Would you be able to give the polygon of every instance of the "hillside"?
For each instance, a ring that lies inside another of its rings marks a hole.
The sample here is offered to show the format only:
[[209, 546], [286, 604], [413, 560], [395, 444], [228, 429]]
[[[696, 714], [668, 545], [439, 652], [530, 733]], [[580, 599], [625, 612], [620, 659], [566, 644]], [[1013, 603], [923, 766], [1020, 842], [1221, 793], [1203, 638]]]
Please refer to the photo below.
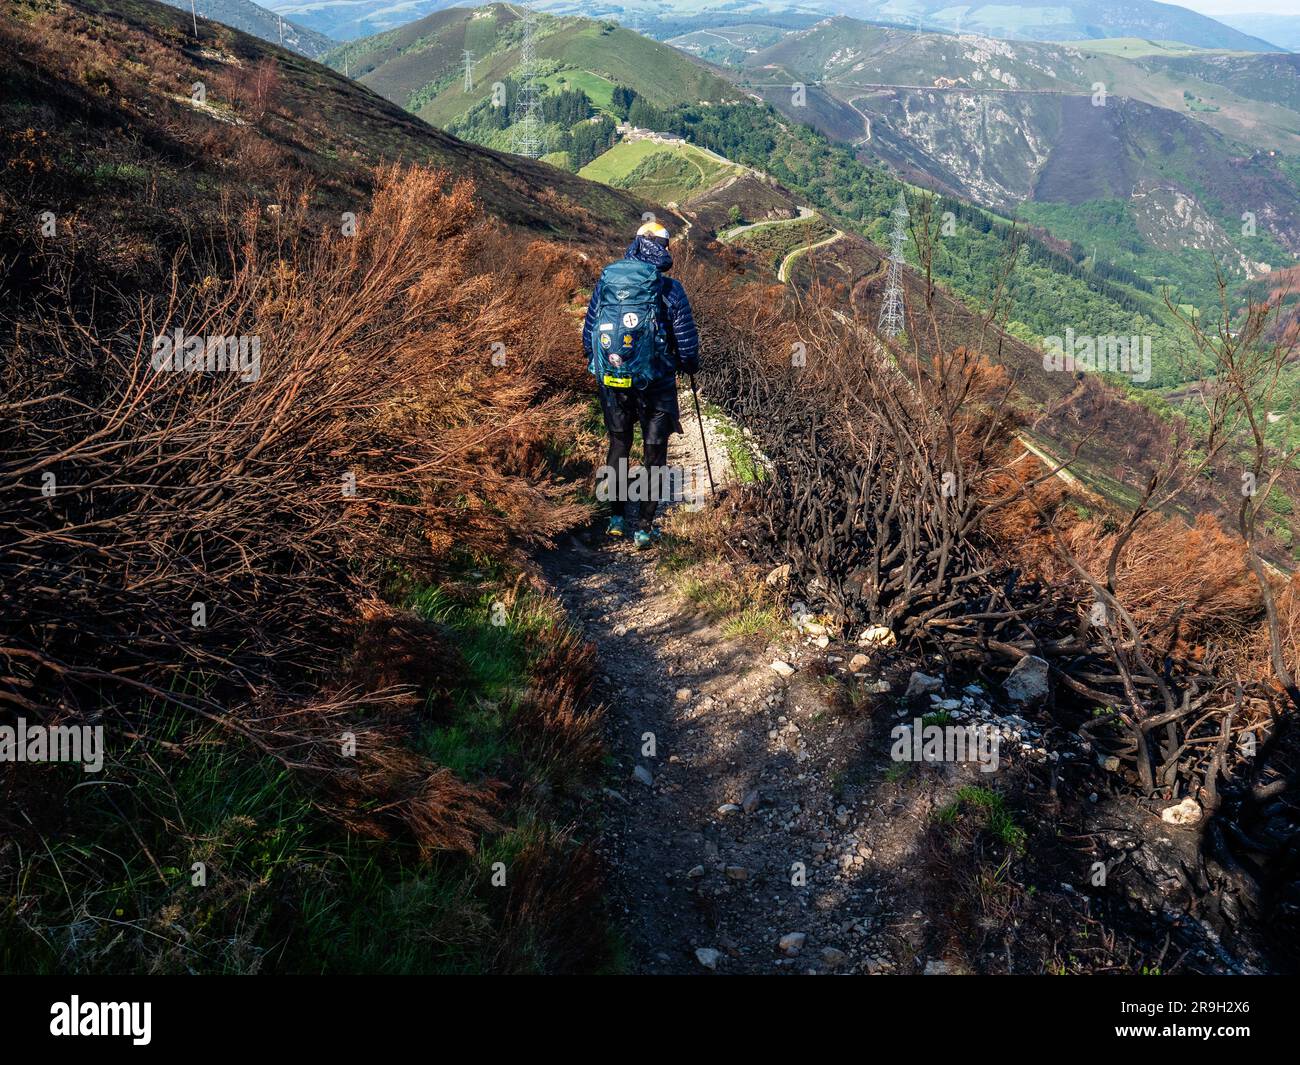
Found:
[[[1069, 375], [1043, 373], [1041, 338], [1064, 322], [1087, 323], [1097, 332], [1136, 332], [1154, 336], [1151, 384], [1170, 386], [1181, 382], [1178, 349], [1191, 345], [1155, 294], [1125, 283], [1123, 272], [1104, 274], [1081, 268], [1032, 239], [1024, 242], [1004, 300], [1005, 330], [981, 321], [990, 296], [989, 278], [1003, 271], [1010, 224], [950, 200], [939, 200], [933, 211], [955, 210], [956, 225], [930, 266], [940, 287], [936, 315], [947, 342], [989, 345], [988, 333], [996, 336], [994, 361], [1017, 381], [1015, 405], [1030, 426], [1024, 435], [1046, 454], [1072, 457], [1072, 472], [1094, 497], [1122, 507], [1155, 468], [1132, 458], [1131, 440], [1157, 441], [1166, 434], [1169, 409], [1116, 377], [1086, 384]], [[884, 289], [886, 214], [902, 185], [882, 174], [817, 151], [816, 142], [774, 129], [759, 151], [748, 155], [742, 140], [731, 140], [738, 159], [764, 171], [721, 172], [682, 195], [677, 209], [693, 222], [692, 234], [713, 235], [741, 257], [731, 264], [768, 279], [783, 269], [782, 279], [813, 291], [842, 313], [863, 324], [877, 321]], [[1209, 513], [1230, 521], [1238, 485], [1226, 469], [1181, 496], [1174, 504], [1184, 516]], [[617, 145], [583, 170], [583, 175], [621, 185], [651, 150], [644, 141]], [[1280, 538], [1265, 548], [1270, 558], [1289, 569], [1293, 564], [1290, 546], [1300, 535], [1290, 516], [1276, 515], [1272, 529]], [[689, 135], [721, 145], [726, 134], [704, 123], [694, 128], [689, 119], [680, 128]], [[924, 301], [924, 283], [913, 273], [904, 276], [910, 306]], [[1279, 484], [1290, 497], [1300, 497], [1300, 475], [1286, 474]], [[824, 174], [807, 183], [801, 177], [814, 167], [825, 167]], [[1285, 272], [1274, 281], [1279, 290], [1285, 287]], [[915, 264], [915, 249], [908, 244], [907, 259]], [[1130, 456], [1124, 464], [1114, 462], [1119, 453]], [[1297, 385], [1288, 375], [1287, 390]]]
[[195, 13], [200, 17], [222, 23], [269, 42], [280, 44], [315, 60], [337, 44], [330, 37], [293, 21], [287, 16], [280, 17], [274, 12], [249, 0], [197, 0], [193, 8], [187, 0], [164, 0], [169, 4], [182, 10]]
[[[241, 34], [217, 26], [210, 37], [200, 25], [201, 41], [216, 57], [194, 56], [198, 75], [212, 83], [212, 102], [203, 107], [180, 93], [180, 75], [172, 69], [169, 83], [148, 83], [148, 96], [135, 106], [133, 124], [183, 120], [199, 122], [210, 131], [205, 135], [240, 144], [240, 158], [265, 159], [265, 166], [249, 168], [249, 187], [263, 194], [274, 193], [279, 172], [288, 171], [312, 178], [331, 202], [341, 206], [355, 199], [368, 182], [370, 168], [384, 161], [411, 161], [446, 167], [477, 182], [483, 202], [500, 218], [546, 233], [596, 232], [640, 213], [635, 200], [544, 167], [469, 146], [421, 122], [369, 90], [315, 63], [265, 49]], [[133, 201], [145, 181], [174, 184], [179, 192], [200, 188], [223, 170], [205, 158], [201, 140], [177, 147], [159, 124], [156, 134], [129, 150], [111, 137], [114, 119], [107, 105], [87, 107], [84, 121], [68, 91], [46, 76], [52, 98], [43, 106], [60, 108], [43, 123], [50, 136], [79, 163], [64, 175], [79, 200], [86, 190], [98, 188], [106, 203]], [[177, 11], [162, 12], [147, 0], [86, 0], [86, 10], [111, 10], [127, 32], [148, 32], [170, 42], [186, 39], [187, 15]], [[234, 107], [249, 93], [247, 72], [270, 55], [276, 56], [276, 87], [291, 121], [267, 115], [265, 128], [255, 130], [236, 124]], [[96, 56], [93, 49], [81, 58], [87, 84], [117, 87], [112, 53]], [[16, 85], [9, 101], [43, 100], [28, 84]], [[572, 203], [573, 213], [555, 212], [554, 202]], [[76, 134], [81, 121], [88, 123], [85, 135]], [[211, 216], [219, 204], [199, 212]]]
[[[1219, 53], [1159, 54], [1128, 60], [1079, 48], [901, 31], [838, 18], [790, 35], [747, 59], [742, 81], [794, 120], [807, 122], [910, 181], [1022, 216], [1081, 248], [1105, 252], [1109, 262], [1138, 274], [1154, 285], [1173, 284], [1184, 302], [1214, 302], [1214, 263], [1223, 263], [1239, 279], [1288, 263], [1300, 250], [1300, 190], [1286, 158], [1273, 145], [1300, 146], [1294, 56]], [[805, 100], [793, 99], [789, 86], [798, 81], [807, 83]], [[1255, 151], [1233, 138], [1235, 133], [1255, 143]], [[1206, 254], [1189, 259], [1188, 247]]]
[[[449, 8], [395, 30], [352, 42], [328, 55], [325, 61], [340, 71], [346, 66], [353, 77], [435, 125], [445, 127], [477, 106], [490, 103], [494, 83], [505, 83], [519, 63], [519, 16], [506, 4], [493, 4], [480, 8]], [[586, 78], [595, 102], [605, 105], [615, 84], [630, 87], [654, 106], [722, 99], [735, 92], [727, 81], [676, 50], [609, 22], [544, 16], [539, 19], [536, 54], [548, 77], [565, 76]], [[473, 91], [463, 91], [464, 50], [474, 52]]]
[[709, 153], [682, 142], [667, 144], [649, 139], [624, 139], [578, 171], [580, 176], [619, 188], [628, 189], [653, 202], [663, 204], [679, 202], [704, 191], [739, 172], [737, 168]]
[[[291, 1010], [318, 1017], [321, 980], [297, 1001], [289, 982], [221, 981], [216, 1004], [188, 975], [1063, 974], [1255, 974], [1300, 966], [1300, 796], [1296, 792], [1300, 584], [1269, 568], [1297, 495], [1285, 448], [1238, 431], [1237, 420], [1273, 406], [1291, 352], [1259, 344], [1271, 321], [1260, 307], [1183, 331], [1208, 379], [1179, 382], [1198, 429], [1096, 368], [1049, 364], [1035, 340], [1064, 320], [1172, 337], [1149, 285], [962, 199], [933, 197], [760, 103], [658, 104], [621, 84], [603, 98], [594, 64], [549, 70], [543, 117], [569, 137], [564, 161], [609, 183], [463, 141], [334, 70], [245, 33], [148, 0], [0, 0], [0, 895], [0, 972], [75, 980], [71, 1005], [50, 981], [19, 1020], [46, 1046], [65, 1006], [80, 1036], [104, 1036], [183, 1051], [218, 1011], [217, 1042], [302, 1054], [305, 1037], [341, 1050], [348, 1025], [285, 1025]], [[627, 331], [645, 324], [620, 287], [596, 284], [649, 210], [670, 221], [672, 266], [701, 332], [700, 363], [654, 396], [674, 430], [659, 461], [620, 428], [588, 370], [579, 332], [591, 293], [612, 293]], [[349, 982], [351, 1007], [397, 1034], [430, 1035], [427, 982]], [[135, 976], [130, 1004], [83, 1002], [80, 995], [124, 976]], [[505, 132], [481, 103], [451, 124], [490, 138]], [[666, 475], [649, 493], [609, 483], [649, 463]], [[1046, 979], [1021, 994], [1032, 1014], [1062, 998]], [[1115, 981], [1098, 982], [1097, 1027], [1113, 1022]], [[903, 318], [878, 325], [890, 273]], [[905, 263], [884, 262], [892, 227]], [[1162, 1002], [1183, 992], [1143, 979]]]
[[[218, 23], [202, 23], [196, 40], [188, 13], [145, 0], [2, 0], [0, 13], [0, 344], [7, 353], [0, 381], [0, 615], [0, 721], [65, 722], [103, 731], [101, 777], [64, 764], [0, 764], [0, 885], [23, 904], [0, 915], [0, 968], [11, 973], [591, 972], [611, 964], [603, 933], [575, 935], [575, 915], [591, 928], [599, 877], [564, 808], [591, 783], [600, 748], [600, 711], [587, 700], [591, 659], [553, 599], [518, 582], [526, 556], [584, 518], [565, 465], [582, 446], [583, 372], [572, 343], [592, 260], [614, 254], [647, 205], [628, 194], [459, 142], [332, 70]], [[491, 867], [505, 853], [529, 902], [493, 895]], [[158, 359], [177, 332], [197, 358]], [[27, 481], [55, 486], [43, 507], [31, 508]]]
[[[971, 34], [921, 33], [838, 17], [787, 35], [777, 43], [744, 57], [743, 67], [760, 89], [765, 82], [807, 81], [871, 114], [872, 90], [884, 87], [938, 88], [967, 95], [972, 91], [1070, 92], [1091, 97], [1099, 82], [1110, 96], [1121, 96], [1175, 111], [1252, 147], [1300, 153], [1300, 111], [1295, 94], [1295, 56], [1155, 46], [1150, 42], [1128, 42], [1129, 47], [1115, 48], [1113, 42], [1058, 44], [980, 38]], [[856, 126], [858, 138], [866, 134], [860, 120]]]

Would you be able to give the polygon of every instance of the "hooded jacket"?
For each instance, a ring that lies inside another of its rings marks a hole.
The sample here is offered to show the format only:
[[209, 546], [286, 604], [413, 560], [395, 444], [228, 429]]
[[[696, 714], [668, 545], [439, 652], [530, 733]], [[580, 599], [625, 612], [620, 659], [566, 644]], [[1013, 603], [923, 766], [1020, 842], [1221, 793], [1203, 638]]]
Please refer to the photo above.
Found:
[[[698, 371], [699, 339], [690, 304], [683, 286], [677, 279], [668, 278], [664, 298], [669, 340], [669, 351], [675, 358], [677, 370], [690, 375]], [[662, 274], [671, 269], [674, 261], [667, 249], [649, 238], [638, 236], [632, 241], [624, 257], [653, 264]], [[601, 287], [599, 281], [594, 289], [586, 312], [582, 334], [584, 350], [590, 358]]]

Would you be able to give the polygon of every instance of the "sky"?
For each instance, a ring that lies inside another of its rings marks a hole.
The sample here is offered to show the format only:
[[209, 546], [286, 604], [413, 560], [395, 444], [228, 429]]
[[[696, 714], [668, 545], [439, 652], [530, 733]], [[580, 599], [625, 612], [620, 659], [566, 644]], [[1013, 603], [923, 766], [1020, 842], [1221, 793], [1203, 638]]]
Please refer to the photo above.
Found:
[[1257, 14], [1296, 15], [1300, 14], [1300, 4], [1295, 0], [1163, 0], [1163, 2], [1173, 2], [1180, 6], [1214, 17], [1238, 14]]

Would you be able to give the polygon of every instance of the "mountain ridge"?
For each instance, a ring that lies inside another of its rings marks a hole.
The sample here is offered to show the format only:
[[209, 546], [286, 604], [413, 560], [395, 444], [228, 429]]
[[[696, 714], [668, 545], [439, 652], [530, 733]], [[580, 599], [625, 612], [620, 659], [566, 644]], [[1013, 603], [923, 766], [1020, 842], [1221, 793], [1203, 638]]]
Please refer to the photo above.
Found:
[[279, 44], [314, 59], [319, 58], [338, 43], [324, 34], [293, 21], [249, 0], [195, 0], [193, 9], [189, 0], [160, 0], [183, 11], [196, 13], [198, 17], [225, 24], [271, 43]]

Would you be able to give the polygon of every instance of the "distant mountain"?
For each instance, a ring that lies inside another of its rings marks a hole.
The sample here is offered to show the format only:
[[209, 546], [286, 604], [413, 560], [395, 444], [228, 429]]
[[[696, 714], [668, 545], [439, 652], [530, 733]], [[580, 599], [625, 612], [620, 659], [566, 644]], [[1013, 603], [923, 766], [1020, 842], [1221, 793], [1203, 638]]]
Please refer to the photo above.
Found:
[[1257, 51], [1276, 50], [1270, 42], [1234, 29], [1217, 20], [1178, 6], [1145, 0], [999, 0], [995, 3], [954, 4], [949, 0], [808, 0], [798, 6], [864, 19], [887, 21], [920, 29], [939, 29], [1013, 39], [1066, 41], [1118, 37], [1135, 37], [1178, 42], [1209, 48]]
[[[518, 67], [521, 24], [516, 8], [504, 3], [475, 8], [450, 7], [390, 31], [342, 45], [324, 59], [337, 70], [347, 69], [352, 77], [437, 126], [445, 127], [491, 97], [494, 83], [504, 82]], [[726, 79], [676, 49], [607, 21], [542, 15], [539, 20], [535, 49], [549, 89], [581, 88], [596, 106], [607, 107], [615, 85], [630, 87], [649, 104], [658, 108], [740, 96]], [[472, 90], [464, 90], [464, 51], [473, 52]]]
[[1300, 15], [1255, 14], [1245, 13], [1221, 16], [1220, 21], [1236, 29], [1262, 38], [1280, 47], [1295, 51], [1300, 51]]
[[817, 84], [821, 92], [808, 100], [809, 108], [819, 112], [815, 124], [839, 139], [856, 140], [866, 136], [865, 122], [882, 87], [932, 88], [969, 95], [973, 91], [1066, 92], [1091, 94], [1098, 83], [1112, 96], [1123, 96], [1182, 114], [1250, 147], [1300, 155], [1300, 56], [1285, 53], [1217, 52], [1136, 39], [1061, 43], [995, 40], [971, 34], [917, 33], [840, 16], [827, 19], [806, 30], [786, 33], [777, 43], [739, 58], [750, 83], [775, 99], [795, 80]]
[[408, 24], [436, 11], [455, 6], [456, 0], [268, 0], [267, 7], [338, 41], [354, 40]]
[[1300, 249], [1300, 193], [1293, 160], [1300, 151], [1300, 56], [1274, 53], [1161, 53], [1130, 59], [1087, 47], [905, 31], [838, 17], [787, 35], [776, 44], [746, 58], [740, 83], [787, 115], [855, 148], [861, 159], [881, 162], [907, 180], [1017, 215], [1158, 284], [1168, 282], [1202, 300], [1212, 295], [1215, 261], [1241, 278], [1293, 262]]
[[[1180, 42], [1207, 48], [1270, 52], [1289, 45], [1242, 21], [1257, 18], [1286, 23], [1287, 16], [1236, 16], [1219, 21], [1175, 5], [1143, 0], [1000, 0], [996, 3], [955, 4], [948, 0], [774, 0], [768, 3], [738, 0], [719, 5], [689, 0], [535, 0], [536, 9], [553, 14], [615, 19], [622, 25], [662, 39], [684, 35], [702, 27], [697, 22], [712, 16], [722, 24], [792, 25], [805, 20], [810, 13], [848, 16], [910, 27], [974, 33], [1010, 39], [1054, 41], [1131, 37]], [[351, 40], [395, 28], [456, 4], [454, 0], [267, 0], [268, 7], [337, 40]], [[1270, 25], [1275, 34], [1284, 32]]]
[[[194, 9], [199, 17], [219, 22], [269, 42], [278, 44], [311, 58], [318, 58], [337, 44], [329, 36], [291, 20], [288, 16], [277, 17], [276, 12], [247, 0], [195, 0]], [[191, 0], [161, 0], [167, 5], [191, 12]]]

